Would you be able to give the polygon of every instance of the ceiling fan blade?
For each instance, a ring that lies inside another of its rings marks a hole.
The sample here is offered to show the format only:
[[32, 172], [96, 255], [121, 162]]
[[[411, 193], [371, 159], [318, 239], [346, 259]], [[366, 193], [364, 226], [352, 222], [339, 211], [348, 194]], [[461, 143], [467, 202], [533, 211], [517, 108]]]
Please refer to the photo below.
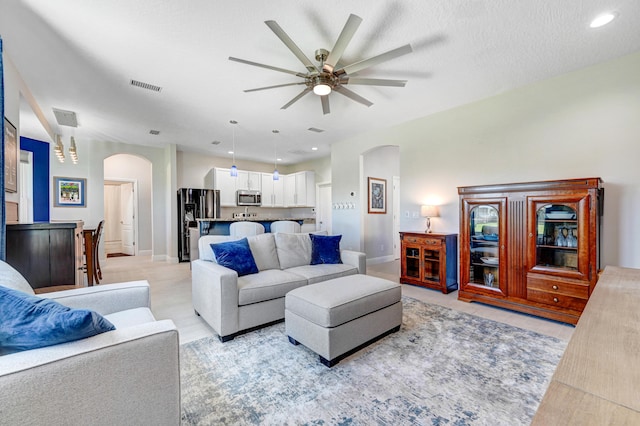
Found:
[[270, 89], [283, 87], [295, 85], [299, 85], [306, 84], [304, 81], [303, 82], [289, 83], [276, 85], [263, 87], [245, 90], [243, 91], [247, 93], [258, 91]]
[[341, 85], [342, 84], [367, 85], [383, 86], [398, 87], [405, 87], [407, 80], [394, 80], [386, 79], [364, 78], [360, 78], [351, 77], [340, 80]]
[[368, 107], [372, 106], [374, 104], [373, 103], [359, 95], [348, 89], [342, 86], [338, 86], [333, 90], [347, 97]]
[[276, 35], [292, 52], [303, 64], [309, 72], [318, 72], [317, 68], [306, 56], [302, 51], [275, 21], [270, 20], [264, 22]]
[[325, 96], [320, 96], [321, 100], [322, 107], [323, 111], [323, 115], [329, 114], [330, 112], [329, 100], [329, 96], [327, 95], [323, 95]]
[[308, 75], [295, 71], [289, 70], [268, 65], [250, 61], [233, 57], [228, 57], [229, 60], [258, 67], [264, 68], [272, 70], [290, 74], [300, 77], [304, 78]]
[[347, 66], [335, 72], [337, 75], [348, 74], [352, 74], [375, 65], [385, 62], [398, 57], [412, 52], [411, 44], [408, 44], [386, 52], [359, 62]]
[[323, 67], [323, 71], [331, 73], [342, 56], [346, 48], [362, 21], [362, 18], [351, 13], [333, 48], [326, 59]]
[[281, 107], [281, 109], [286, 109], [294, 103], [298, 101], [300, 99], [305, 95], [311, 92], [312, 88], [308, 87], [307, 87], [299, 94], [291, 100], [288, 103]]

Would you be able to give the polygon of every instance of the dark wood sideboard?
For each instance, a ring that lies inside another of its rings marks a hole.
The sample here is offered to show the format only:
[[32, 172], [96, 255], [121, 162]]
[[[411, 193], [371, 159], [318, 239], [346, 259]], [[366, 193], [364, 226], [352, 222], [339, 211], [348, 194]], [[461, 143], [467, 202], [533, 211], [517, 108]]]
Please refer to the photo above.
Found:
[[83, 222], [62, 223], [45, 222], [41, 223], [6, 225], [7, 262], [23, 275], [34, 289], [62, 285], [83, 285]]

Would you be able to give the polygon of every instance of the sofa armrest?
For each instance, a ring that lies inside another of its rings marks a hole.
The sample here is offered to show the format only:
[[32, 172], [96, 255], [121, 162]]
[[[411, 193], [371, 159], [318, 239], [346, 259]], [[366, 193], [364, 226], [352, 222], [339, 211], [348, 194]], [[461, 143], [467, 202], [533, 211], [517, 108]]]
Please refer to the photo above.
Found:
[[41, 294], [40, 297], [52, 299], [66, 306], [73, 308], [92, 310], [102, 315], [107, 315], [115, 312], [142, 307], [150, 307], [150, 302], [149, 285], [147, 280], [113, 284], [103, 284], [96, 286]]
[[236, 333], [239, 329], [238, 296], [238, 277], [237, 272], [213, 262], [199, 259], [192, 262], [192, 302], [195, 310], [216, 332], [221, 337]]
[[343, 263], [354, 266], [358, 268], [358, 274], [366, 274], [366, 254], [362, 252], [358, 252], [349, 250], [341, 250], [341, 259]]
[[178, 331], [171, 320], [163, 320], [116, 330], [74, 342], [5, 355], [0, 363], [0, 388], [9, 391], [0, 393], [0, 417], [3, 424], [139, 424], [175, 425], [180, 423], [180, 397], [179, 344]]

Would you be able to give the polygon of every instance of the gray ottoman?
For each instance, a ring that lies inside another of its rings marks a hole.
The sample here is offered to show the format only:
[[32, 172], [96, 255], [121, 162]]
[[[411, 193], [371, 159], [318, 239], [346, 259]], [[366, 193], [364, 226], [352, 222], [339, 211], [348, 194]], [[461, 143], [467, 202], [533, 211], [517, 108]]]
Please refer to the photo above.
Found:
[[382, 279], [365, 275], [352, 275], [297, 288], [287, 293], [285, 297], [285, 326], [290, 342], [296, 345], [300, 343], [319, 354], [321, 362], [330, 368], [345, 357], [378, 339], [399, 330], [402, 320], [401, 286], [397, 283]]

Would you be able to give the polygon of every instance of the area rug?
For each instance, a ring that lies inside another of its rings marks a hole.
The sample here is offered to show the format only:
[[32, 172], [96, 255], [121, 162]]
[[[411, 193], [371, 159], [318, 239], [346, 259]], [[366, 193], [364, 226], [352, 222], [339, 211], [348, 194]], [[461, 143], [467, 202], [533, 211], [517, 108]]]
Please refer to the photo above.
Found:
[[184, 425], [231, 425], [254, 424], [277, 425], [368, 425], [372, 424], [485, 425], [529, 425], [566, 345], [561, 340], [403, 296], [404, 317], [401, 329], [345, 359], [330, 369], [319, 363], [317, 355], [301, 345], [293, 346], [288, 341], [283, 323], [245, 334], [223, 344], [215, 336], [181, 345], [182, 419]]

